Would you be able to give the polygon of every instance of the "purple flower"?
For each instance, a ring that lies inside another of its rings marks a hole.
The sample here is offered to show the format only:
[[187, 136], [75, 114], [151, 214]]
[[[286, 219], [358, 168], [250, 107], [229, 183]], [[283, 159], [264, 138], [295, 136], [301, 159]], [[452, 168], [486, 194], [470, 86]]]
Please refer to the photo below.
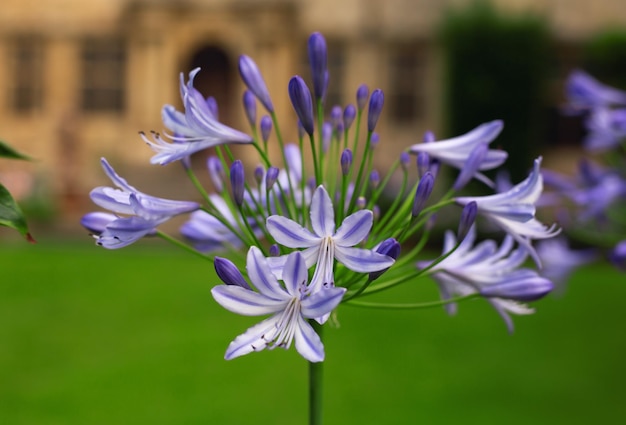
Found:
[[170, 105], [165, 105], [162, 110], [162, 119], [165, 126], [172, 134], [166, 136], [173, 141], [169, 142], [154, 132], [152, 141], [144, 133], [140, 133], [141, 137], [156, 153], [151, 159], [151, 163], [164, 165], [174, 161], [183, 159], [198, 151], [224, 144], [245, 144], [254, 142], [250, 136], [229, 127], [219, 122], [213, 111], [201, 94], [193, 86], [193, 81], [200, 68], [195, 68], [189, 75], [189, 81], [185, 84], [183, 74], [180, 78], [180, 90], [185, 110], [184, 114]]
[[273, 106], [266, 84], [255, 62], [249, 57], [245, 55], [241, 55], [239, 59], [239, 71], [242, 79], [248, 88], [257, 98], [270, 114], [274, 112]]
[[308, 44], [308, 55], [311, 68], [315, 98], [323, 100], [327, 86], [327, 48], [325, 39], [320, 33], [316, 32], [309, 37]]
[[[117, 188], [107, 187], [97, 187], [91, 191], [90, 196], [95, 204], [116, 214], [123, 214], [131, 217], [120, 217], [107, 223], [97, 237], [96, 243], [106, 248], [113, 249], [124, 247], [149, 234], [154, 233], [157, 226], [177, 215], [197, 210], [201, 206], [194, 202], [172, 200], [154, 197], [138, 191], [117, 174], [103, 157], [100, 162], [106, 174]], [[96, 226], [93, 215], [84, 219], [92, 227]]]
[[604, 107], [597, 107], [592, 110], [586, 121], [586, 125], [588, 132], [584, 142], [585, 148], [591, 151], [602, 151], [612, 149], [618, 147], [626, 138], [626, 109], [611, 109]]
[[295, 111], [303, 127], [307, 134], [312, 135], [314, 130], [313, 106], [310, 92], [303, 79], [298, 76], [293, 76], [288, 85], [288, 90], [291, 101]]
[[[438, 285], [442, 298], [447, 299], [457, 296], [464, 296], [478, 293], [484, 296], [505, 321], [510, 333], [514, 329], [509, 314], [532, 314], [534, 310], [518, 302], [538, 299], [552, 290], [552, 284], [532, 269], [519, 268], [524, 262], [527, 256], [527, 251], [523, 246], [513, 250], [514, 243], [511, 236], [506, 237], [499, 248], [494, 240], [486, 240], [475, 245], [476, 236], [475, 227], [472, 227], [457, 249], [450, 253], [458, 243], [453, 232], [449, 231], [445, 232], [443, 254], [450, 254], [428, 271]], [[457, 303], [448, 303], [445, 308], [449, 314], [456, 314]], [[422, 261], [417, 264], [418, 268], [428, 267], [433, 261]]]
[[555, 224], [548, 227], [538, 221], [535, 217], [535, 204], [539, 198], [543, 189], [542, 176], [540, 172], [541, 157], [534, 161], [534, 168], [527, 179], [513, 187], [509, 191], [488, 196], [470, 197], [458, 197], [454, 200], [461, 205], [465, 205], [471, 202], [476, 202], [478, 213], [484, 216], [512, 236], [517, 242], [525, 247], [538, 265], [540, 265], [540, 259], [531, 244], [532, 239], [546, 239], [557, 235], [561, 231]]
[[[334, 263], [335, 259], [352, 271], [367, 273], [378, 271], [389, 267], [395, 262], [392, 258], [367, 249], [353, 248], [357, 244], [366, 239], [373, 224], [373, 213], [368, 210], [361, 210], [347, 217], [336, 231], [333, 204], [327, 192], [323, 186], [319, 186], [313, 195], [310, 208], [310, 216], [313, 233], [298, 223], [285, 217], [276, 215], [270, 216], [267, 220], [267, 229], [277, 243], [290, 248], [305, 248], [302, 253], [308, 267], [318, 264], [311, 282], [311, 287], [334, 286]], [[269, 259], [272, 269], [280, 280], [286, 256]]]
[[610, 254], [610, 260], [618, 269], [622, 271], [626, 271], [626, 239], [616, 244]]
[[611, 87], [601, 83], [597, 80], [582, 70], [577, 70], [571, 73], [566, 83], [566, 95], [571, 105], [577, 108], [591, 108], [613, 104], [626, 105], [626, 92]]
[[235, 313], [248, 316], [272, 315], [234, 339], [227, 348], [225, 359], [229, 360], [252, 352], [279, 347], [288, 349], [294, 339], [297, 351], [309, 362], [319, 362], [324, 360], [324, 347], [319, 337], [306, 319], [310, 319], [327, 315], [339, 304], [346, 290], [345, 288], [330, 288], [320, 291], [312, 292], [308, 284], [307, 268], [302, 254], [298, 252], [290, 253], [286, 259], [281, 279], [285, 285], [280, 284], [270, 269], [267, 260], [258, 248], [251, 246], [247, 256], [247, 270], [250, 281], [258, 292], [246, 289], [239, 285], [219, 285], [213, 288], [211, 292], [215, 300], [226, 309]]
[[[457, 169], [463, 170], [471, 156], [478, 146], [482, 144], [488, 145], [496, 138], [503, 128], [503, 122], [499, 120], [495, 120], [481, 125], [463, 135], [448, 139], [435, 142], [415, 144], [409, 148], [410, 152], [416, 154], [423, 153], [427, 153], [431, 159], [436, 159]], [[480, 164], [472, 164], [476, 171], [472, 176], [493, 188], [493, 182], [483, 174], [479, 172], [496, 168], [503, 164], [507, 157], [507, 153], [503, 151], [499, 150], [488, 149], [485, 155], [481, 157]]]
[[368, 131], [373, 132], [375, 128], [383, 108], [384, 102], [384, 94], [382, 90], [376, 88], [372, 93], [369, 104], [367, 125], [368, 123]]
[[540, 241], [537, 245], [537, 252], [543, 264], [540, 274], [553, 282], [558, 289], [562, 291], [572, 273], [578, 268], [593, 261], [597, 258], [597, 253], [592, 249], [586, 249], [572, 250], [568, 245], [567, 240], [563, 237], [556, 238]]

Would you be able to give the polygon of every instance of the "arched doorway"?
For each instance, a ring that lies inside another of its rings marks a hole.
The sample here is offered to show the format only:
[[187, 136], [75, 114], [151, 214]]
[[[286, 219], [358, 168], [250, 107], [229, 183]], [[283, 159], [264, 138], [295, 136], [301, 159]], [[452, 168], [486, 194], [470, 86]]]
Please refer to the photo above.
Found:
[[206, 45], [196, 50], [191, 56], [186, 71], [188, 72], [200, 66], [201, 70], [197, 75], [194, 82], [194, 87], [206, 97], [211, 96], [215, 98], [217, 102], [219, 111], [219, 120], [228, 125], [233, 125], [231, 108], [233, 104], [233, 67], [226, 52], [220, 47], [213, 45]]

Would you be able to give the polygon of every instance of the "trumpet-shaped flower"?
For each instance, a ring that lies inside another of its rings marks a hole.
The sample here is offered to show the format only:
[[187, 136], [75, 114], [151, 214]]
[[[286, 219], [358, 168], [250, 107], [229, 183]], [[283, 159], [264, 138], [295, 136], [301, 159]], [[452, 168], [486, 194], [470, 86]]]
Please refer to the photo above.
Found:
[[591, 108], [616, 104], [626, 105], [626, 92], [611, 87], [600, 82], [582, 70], [577, 70], [571, 73], [566, 83], [566, 93], [568, 100], [573, 107], [582, 108]]
[[[440, 141], [428, 143], [421, 143], [413, 145], [408, 149], [412, 153], [427, 153], [431, 159], [434, 159], [458, 169], [463, 170], [468, 160], [477, 147], [482, 144], [489, 145], [499, 134], [503, 127], [503, 122], [499, 120], [495, 120], [481, 125], [463, 135]], [[476, 166], [475, 178], [493, 187], [492, 181], [479, 171], [489, 170], [496, 168], [504, 163], [507, 158], [508, 154], [501, 150], [488, 149], [486, 153], [482, 156], [480, 164]]]
[[551, 239], [541, 241], [537, 246], [537, 252], [543, 263], [543, 267], [540, 274], [553, 282], [558, 291], [562, 292], [567, 281], [570, 276], [576, 269], [597, 259], [598, 253], [592, 249], [579, 249], [575, 250], [570, 248], [564, 236]]
[[311, 362], [319, 362], [324, 360], [324, 347], [319, 337], [307, 320], [329, 314], [340, 303], [346, 288], [329, 288], [325, 290], [313, 292], [309, 291], [307, 269], [303, 255], [299, 252], [293, 252], [286, 257], [282, 278], [284, 285], [280, 284], [272, 272], [266, 259], [258, 248], [251, 246], [247, 256], [247, 270], [250, 281], [258, 292], [233, 284], [219, 285], [213, 288], [211, 292], [215, 300], [226, 309], [239, 314], [251, 316], [271, 314], [269, 318], [250, 328], [231, 342], [226, 351], [225, 359], [229, 360], [252, 352], [279, 347], [288, 349], [294, 339], [296, 349], [304, 358]]
[[[369, 210], [361, 210], [347, 217], [336, 231], [333, 205], [329, 195], [323, 186], [319, 186], [315, 191], [312, 198], [310, 209], [310, 216], [313, 233], [294, 221], [282, 216], [274, 215], [267, 218], [267, 229], [272, 236], [279, 244], [292, 248], [305, 248], [302, 253], [308, 268], [317, 263], [311, 286], [317, 289], [320, 285], [329, 286], [334, 285], [334, 263], [335, 259], [351, 270], [364, 273], [376, 272], [390, 267], [395, 262], [391, 257], [366, 249], [354, 248], [354, 246], [367, 238], [373, 223], [373, 213]], [[287, 256], [268, 259], [280, 280]]]
[[163, 165], [185, 158], [194, 153], [202, 150], [224, 144], [243, 144], [252, 143], [253, 139], [248, 135], [227, 126], [219, 122], [215, 113], [200, 92], [193, 87], [193, 80], [201, 68], [197, 68], [189, 73], [189, 81], [185, 83], [183, 74], [180, 75], [180, 90], [185, 110], [184, 114], [177, 110], [171, 105], [165, 105], [162, 110], [162, 119], [165, 126], [172, 134], [167, 136], [173, 141], [168, 142], [158, 134], [153, 133], [153, 140], [149, 139], [144, 133], [140, 133], [142, 139], [157, 153], [151, 159], [151, 163]]
[[592, 110], [590, 115], [586, 121], [586, 125], [588, 133], [585, 139], [585, 148], [591, 151], [602, 151], [618, 147], [626, 138], [626, 109], [622, 108], [618, 109], [611, 109], [604, 107], [597, 107]]
[[112, 249], [124, 247], [149, 234], [154, 232], [157, 226], [177, 215], [197, 210], [200, 206], [196, 202], [180, 201], [159, 198], [144, 194], [128, 184], [124, 179], [119, 176], [103, 157], [100, 162], [106, 174], [117, 188], [105, 187], [97, 187], [91, 191], [90, 196], [94, 203], [114, 213], [127, 215], [131, 217], [120, 217], [107, 223], [97, 237], [97, 244]]
[[531, 244], [532, 239], [546, 239], [557, 235], [561, 230], [554, 224], [549, 227], [538, 221], [535, 217], [536, 208], [535, 204], [539, 198], [543, 189], [543, 180], [540, 171], [541, 157], [534, 161], [534, 167], [528, 178], [505, 192], [487, 196], [473, 197], [458, 197], [454, 200], [461, 205], [465, 205], [471, 202], [476, 202], [478, 213], [484, 216], [512, 236], [519, 244], [524, 246], [538, 265], [541, 265], [539, 257]]
[[[534, 310], [519, 302], [531, 301], [541, 298], [552, 290], [553, 286], [550, 281], [538, 275], [535, 270], [520, 268], [527, 256], [527, 251], [523, 246], [513, 250], [514, 244], [512, 237], [507, 235], [499, 248], [494, 240], [487, 240], [474, 245], [476, 237], [475, 225], [468, 234], [453, 252], [429, 270], [429, 272], [438, 285], [443, 299], [480, 293], [496, 310], [506, 323], [509, 333], [514, 329], [509, 314], [532, 314]], [[447, 231], [444, 237], [443, 255], [450, 253], [458, 243], [453, 232]], [[455, 314], [457, 305], [449, 302], [445, 307], [449, 314]], [[432, 261], [422, 261], [417, 264], [418, 268], [424, 268], [430, 265]]]

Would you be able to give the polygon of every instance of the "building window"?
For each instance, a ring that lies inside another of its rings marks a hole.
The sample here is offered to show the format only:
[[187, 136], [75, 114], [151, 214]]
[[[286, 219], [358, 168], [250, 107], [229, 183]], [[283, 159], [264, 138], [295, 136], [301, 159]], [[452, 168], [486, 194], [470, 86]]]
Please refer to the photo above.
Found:
[[84, 111], [93, 112], [122, 112], [125, 106], [126, 54], [124, 42], [119, 39], [88, 39], [83, 42], [81, 53], [82, 78], [81, 95], [81, 106]]
[[9, 97], [8, 102], [11, 109], [18, 113], [25, 113], [34, 111], [40, 109], [43, 104], [43, 40], [37, 37], [24, 36], [14, 38], [9, 44], [8, 60], [10, 75], [8, 95]]
[[390, 50], [390, 70], [389, 99], [390, 115], [395, 122], [401, 124], [410, 124], [423, 115], [424, 94], [423, 87], [425, 68], [423, 47], [416, 43], [410, 43], [393, 46]]

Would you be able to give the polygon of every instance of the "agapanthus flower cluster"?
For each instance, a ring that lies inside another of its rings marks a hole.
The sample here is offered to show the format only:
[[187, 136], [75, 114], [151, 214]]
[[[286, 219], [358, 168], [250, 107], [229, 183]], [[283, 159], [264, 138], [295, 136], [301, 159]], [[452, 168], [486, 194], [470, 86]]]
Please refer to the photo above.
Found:
[[[569, 259], [559, 261], [565, 269], [556, 275], [567, 275], [573, 267], [605, 256], [621, 269], [626, 258], [622, 247], [626, 238], [626, 220], [624, 214], [626, 210], [626, 157], [624, 149], [626, 145], [626, 92], [603, 84], [582, 70], [575, 70], [566, 82], [567, 113], [581, 114], [587, 131], [583, 144], [586, 155], [580, 160], [576, 175], [566, 175], [547, 170], [542, 173], [550, 190], [543, 197], [543, 203], [554, 208], [571, 242], [564, 240], [551, 246]], [[554, 255], [544, 249], [546, 258], [554, 265]], [[581, 245], [585, 248], [573, 250], [567, 247], [574, 244]]]
[[[528, 255], [541, 264], [533, 242], [554, 237], [560, 229], [540, 223], [534, 213], [543, 188], [540, 157], [534, 162], [527, 179], [491, 196], [472, 196], [464, 191], [473, 178], [491, 188], [497, 187], [485, 173], [501, 166], [507, 159], [506, 152], [490, 147], [505, 125], [499, 119], [482, 124], [464, 134], [439, 141], [431, 131], [404, 149], [388, 167], [373, 158], [385, 141], [376, 131], [385, 101], [383, 90], [358, 86], [354, 105], [326, 105], [326, 94], [333, 77], [328, 73], [326, 40], [316, 32], [308, 40], [312, 91], [303, 76], [292, 76], [286, 87], [295, 115], [293, 141], [286, 142], [261, 71], [250, 56], [239, 57], [239, 73], [247, 88], [242, 99], [249, 127], [245, 132], [220, 124], [214, 99], [199, 93], [193, 84], [199, 68], [180, 78], [183, 112], [169, 105], [163, 106], [162, 117], [166, 133], [141, 133], [141, 137], [155, 153], [150, 162], [163, 165], [178, 161], [199, 192], [197, 201], [176, 201], [145, 195], [126, 183], [103, 158], [103, 168], [117, 188], [96, 188], [90, 195], [96, 204], [110, 211], [86, 214], [82, 224], [92, 232], [98, 244], [110, 249], [123, 247], [146, 236], [157, 235], [212, 262], [221, 283], [212, 289], [213, 298], [223, 307], [241, 315], [270, 316], [235, 338], [225, 352], [228, 360], [257, 350], [294, 347], [310, 363], [324, 360], [324, 346], [315, 329], [326, 323], [339, 304], [379, 308], [423, 308], [439, 304], [452, 312], [460, 301], [480, 296], [492, 304], [512, 330], [509, 314], [527, 314], [533, 310], [521, 303], [537, 300], [552, 290], [552, 282], [524, 265]], [[398, 285], [428, 284], [434, 282], [439, 286], [442, 300], [389, 304], [361, 300]], [[437, 259], [423, 252], [442, 215], [457, 221], [456, 232], [447, 229], [442, 253]], [[214, 190], [211, 194], [200, 184], [188, 157], [211, 148], [205, 166]], [[500, 229], [501, 246], [492, 240], [476, 243], [479, 222], [487, 222]], [[158, 227], [178, 214], [190, 214], [180, 230], [182, 239], [169, 236]], [[258, 164], [236, 159], [229, 145], [243, 144], [258, 155]], [[455, 176], [452, 186], [446, 176], [451, 173]]]

